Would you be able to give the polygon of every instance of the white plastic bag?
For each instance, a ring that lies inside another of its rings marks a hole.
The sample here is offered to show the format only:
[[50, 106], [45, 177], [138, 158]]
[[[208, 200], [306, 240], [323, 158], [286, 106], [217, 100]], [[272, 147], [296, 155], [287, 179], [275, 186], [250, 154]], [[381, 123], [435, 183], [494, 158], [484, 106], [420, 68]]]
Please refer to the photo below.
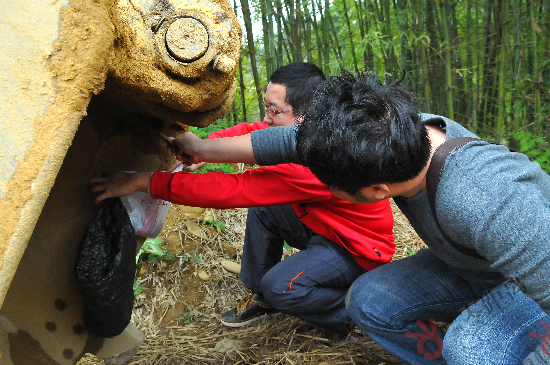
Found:
[[127, 210], [133, 227], [134, 227], [136, 235], [154, 239], [160, 232], [167, 216], [171, 203], [160, 199], [153, 199], [149, 194], [141, 192], [137, 192], [129, 196], [121, 198], [124, 205]]
[[[149, 194], [141, 192], [137, 192], [129, 196], [121, 198], [122, 202], [126, 209], [130, 218], [132, 225], [135, 229], [136, 235], [148, 238], [156, 238], [160, 232], [166, 219], [171, 203], [161, 199], [153, 199]], [[174, 172], [181, 171], [183, 166], [179, 166]]]

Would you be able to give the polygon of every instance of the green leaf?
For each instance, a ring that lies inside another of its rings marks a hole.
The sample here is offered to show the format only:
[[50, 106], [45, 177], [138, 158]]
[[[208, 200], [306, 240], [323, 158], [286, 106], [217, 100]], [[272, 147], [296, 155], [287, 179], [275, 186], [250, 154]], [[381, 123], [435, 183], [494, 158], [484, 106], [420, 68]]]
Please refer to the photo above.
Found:
[[135, 296], [139, 294], [143, 291], [143, 289], [146, 284], [144, 283], [140, 284], [138, 280], [135, 280], [133, 284], [134, 297]]

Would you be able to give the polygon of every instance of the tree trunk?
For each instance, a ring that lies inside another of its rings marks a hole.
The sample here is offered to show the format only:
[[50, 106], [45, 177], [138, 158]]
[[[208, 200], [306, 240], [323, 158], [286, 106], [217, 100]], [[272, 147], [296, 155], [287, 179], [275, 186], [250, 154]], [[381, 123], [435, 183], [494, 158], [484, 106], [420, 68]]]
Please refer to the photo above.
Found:
[[505, 135], [505, 112], [506, 108], [505, 101], [505, 93], [504, 89], [508, 56], [507, 55], [507, 46], [509, 41], [508, 36], [508, 0], [501, 0], [501, 27], [502, 25], [500, 48], [498, 63], [498, 68], [499, 72], [498, 77], [498, 96], [496, 130], [496, 141], [500, 143]]
[[465, 114], [466, 112], [467, 127], [472, 131], [472, 125], [476, 116], [477, 109], [475, 106], [477, 101], [476, 99], [475, 86], [473, 83], [473, 74], [474, 70], [473, 63], [473, 55], [475, 51], [472, 42], [473, 23], [472, 18], [472, 7], [471, 0], [467, 0], [466, 7], [467, 11], [466, 18], [466, 68], [467, 66], [466, 74], [467, 74], [464, 85], [466, 105]]
[[304, 41], [305, 45], [306, 61], [313, 63], [312, 48], [312, 30], [311, 32], [312, 25], [312, 21], [308, 5], [310, 4], [305, 3], [303, 7], [304, 18], [304, 24], [303, 22], [304, 30]]
[[363, 10], [361, 0], [354, 0], [354, 2], [357, 14], [360, 33], [361, 39], [361, 47], [363, 51], [362, 53], [363, 63], [363, 69], [367, 69], [367, 64], [368, 62], [366, 48], [363, 43], [365, 38], [365, 27], [367, 26], [365, 17], [363, 13]]
[[288, 17], [287, 15], [290, 32], [290, 39], [289, 43], [290, 47], [290, 51], [292, 55], [292, 62], [303, 62], [301, 44], [301, 11], [300, 0], [296, 0], [296, 2], [293, 0], [285, 0], [285, 4], [287, 9]]
[[247, 123], [247, 117], [246, 100], [245, 93], [246, 87], [244, 81], [243, 69], [242, 64], [242, 57], [241, 55], [239, 62], [239, 71], [240, 89], [241, 107], [242, 105], [243, 121], [245, 123]]
[[495, 29], [491, 20], [493, 13], [493, 0], [487, 0], [484, 14], [485, 14], [484, 22], [485, 34], [483, 38], [484, 42], [483, 48], [484, 52], [483, 65], [483, 76], [482, 80], [483, 84], [482, 99], [483, 103], [480, 107], [479, 116], [480, 114], [479, 122], [485, 128], [480, 132], [483, 134], [488, 134], [490, 127], [492, 127], [492, 110], [490, 102], [494, 100], [493, 95], [493, 86], [495, 70], [494, 71], [495, 59]]
[[[313, 10], [312, 24], [315, 35], [317, 49], [318, 63], [317, 63], [321, 69], [322, 69], [324, 61], [323, 56], [324, 47], [319, 34], [319, 27], [317, 22], [317, 18], [315, 15], [317, 14], [315, 6], [315, 1], [312, 1], [312, 12]], [[322, 20], [322, 13], [320, 8], [319, 10], [319, 14], [321, 14], [321, 22]]]
[[252, 24], [250, 10], [248, 0], [240, 0], [242, 9], [243, 17], [245, 23], [245, 27], [247, 35], [247, 40], [249, 52], [252, 71], [255, 83], [259, 111], [260, 115], [260, 118], [262, 121], [265, 115], [263, 99], [261, 89], [261, 85], [258, 72], [256, 60], [256, 55], [254, 42], [252, 30]]
[[[380, 14], [382, 18], [382, 24], [383, 34], [388, 37], [388, 41], [385, 52], [386, 56], [385, 69], [388, 74], [395, 75], [395, 71], [399, 69], [397, 58], [395, 52], [395, 47], [393, 43], [394, 36], [392, 29], [392, 21], [390, 3], [389, 1], [383, 1], [381, 4], [381, 10]], [[398, 72], [398, 76], [401, 76], [401, 72]]]
[[352, 56], [353, 64], [356, 72], [358, 72], [358, 65], [355, 52], [355, 45], [353, 39], [352, 31], [347, 7], [346, 0], [342, 0], [344, 13], [348, 30], [349, 44], [349, 51], [351, 52]]
[[264, 47], [264, 57], [265, 63], [266, 77], [268, 80], [274, 69], [274, 62], [273, 62], [275, 54], [271, 52], [271, 44], [273, 31], [273, 27], [272, 23], [271, 18], [268, 14], [267, 7], [267, 3], [271, 4], [271, 0], [264, 0], [260, 2], [260, 7], [262, 22], [263, 37]]
[[[431, 102], [432, 98], [431, 96], [430, 81], [429, 61], [427, 55], [428, 54], [427, 47], [423, 40], [418, 46], [419, 56], [419, 63], [421, 71], [421, 75], [422, 93], [424, 100], [424, 106], [423, 110], [427, 112], [432, 112]], [[416, 28], [421, 32], [425, 29], [424, 25], [425, 21], [424, 15], [421, 10], [425, 8], [425, 0], [420, 0], [417, 4]]]
[[276, 11], [277, 31], [277, 69], [283, 66], [283, 35], [282, 12], [282, 7], [281, 0], [275, 0]]
[[532, 2], [528, 2], [529, 10], [529, 15], [531, 31], [530, 34], [532, 50], [531, 52], [532, 56], [532, 76], [534, 92], [534, 131], [540, 133], [542, 130], [542, 119], [541, 108], [540, 87], [540, 83], [542, 83], [541, 76], [539, 72], [537, 45], [538, 40], [537, 37], [537, 29], [538, 25], [535, 18], [535, 4]]
[[407, 63], [407, 59], [411, 59], [410, 50], [408, 46], [406, 33], [408, 35], [406, 21], [407, 17], [403, 15], [407, 6], [407, 0], [397, 0], [396, 5], [396, 9], [398, 14], [397, 19], [398, 25], [401, 41], [400, 64], [401, 70], [408, 71]]
[[450, 42], [449, 30], [448, 25], [448, 0], [444, 0], [441, 4], [441, 27], [442, 33], [444, 37], [444, 41], [445, 77], [445, 82], [447, 105], [447, 115], [450, 119], [454, 119], [453, 96], [452, 73], [451, 55]]
[[433, 97], [431, 100], [432, 111], [439, 114], [445, 114], [444, 101], [445, 90], [443, 81], [445, 77], [444, 70], [440, 61], [440, 42], [438, 42], [437, 25], [437, 10], [435, 0], [426, 0], [426, 28], [430, 41], [430, 46], [427, 51], [427, 57], [429, 61], [429, 66], [430, 74], [429, 78], [430, 82], [430, 87]]
[[[452, 65], [453, 70], [463, 70], [461, 52], [463, 48], [461, 44], [462, 43], [461, 36], [458, 31], [458, 21], [456, 13], [456, 8], [457, 0], [450, 0], [448, 3], [447, 11], [450, 41]], [[455, 116], [456, 120], [463, 123], [467, 118], [467, 109], [465, 103], [465, 72], [454, 72], [453, 83], [454, 88], [453, 91]]]
[[[324, 58], [325, 62], [324, 67], [324, 72], [327, 76], [330, 72], [330, 61], [329, 63], [330, 51], [329, 47], [330, 39], [330, 25], [329, 27], [330, 11], [329, 9], [330, 5], [329, 0], [325, 0], [324, 7], [323, 31], [324, 41]], [[319, 5], [320, 12], [322, 13], [322, 7]]]

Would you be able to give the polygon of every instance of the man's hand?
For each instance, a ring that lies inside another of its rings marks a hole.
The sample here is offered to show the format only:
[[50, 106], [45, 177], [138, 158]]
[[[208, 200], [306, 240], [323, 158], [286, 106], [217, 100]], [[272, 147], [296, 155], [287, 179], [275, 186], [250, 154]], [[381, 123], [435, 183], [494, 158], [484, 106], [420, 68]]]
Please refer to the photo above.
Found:
[[92, 189], [93, 193], [99, 193], [94, 201], [97, 204], [108, 198], [117, 197], [122, 197], [130, 195], [137, 191], [147, 192], [151, 175], [151, 173], [147, 172], [123, 173], [125, 172], [116, 172], [112, 173], [109, 173], [103, 176], [97, 176], [91, 179]]
[[198, 170], [203, 166], [205, 165], [205, 162], [200, 162], [202, 163], [193, 164], [189, 166], [187, 166], [182, 170], [185, 171], [190, 172], [194, 172]]
[[231, 163], [240, 163], [255, 164], [256, 162], [252, 146], [250, 134], [235, 137], [219, 138], [203, 140], [188, 131], [176, 138], [169, 138], [169, 143], [178, 160], [187, 166], [191, 166], [202, 162]]
[[169, 138], [170, 147], [171, 147], [177, 159], [187, 166], [197, 163], [203, 162], [201, 154], [205, 141], [190, 132], [187, 132], [182, 134], [176, 138]]
[[172, 164], [168, 170], [168, 172], [174, 172], [179, 166], [184, 165], [182, 171], [190, 172], [194, 172], [200, 169], [205, 163], [205, 162], [189, 165], [185, 164], [181, 161], [177, 161]]

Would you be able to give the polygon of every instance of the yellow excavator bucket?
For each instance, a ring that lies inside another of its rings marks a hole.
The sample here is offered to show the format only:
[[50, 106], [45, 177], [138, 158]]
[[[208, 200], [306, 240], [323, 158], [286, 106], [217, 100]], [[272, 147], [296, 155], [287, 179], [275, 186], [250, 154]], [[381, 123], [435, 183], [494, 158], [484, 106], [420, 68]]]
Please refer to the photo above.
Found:
[[174, 136], [186, 130], [189, 125], [203, 127], [223, 116], [231, 106], [235, 91], [235, 71], [240, 51], [241, 29], [227, 0], [2, 0], [0, 8], [0, 33], [3, 39], [0, 43], [0, 218], [0, 365], [74, 364], [86, 353], [91, 353], [111, 363], [122, 363], [134, 355], [143, 340], [141, 332], [131, 323], [120, 336], [107, 339], [88, 333], [82, 323], [82, 300], [74, 275], [75, 256], [83, 234], [98, 209], [94, 204], [89, 182], [91, 177], [102, 171], [153, 171], [167, 167], [173, 157], [155, 131]]

